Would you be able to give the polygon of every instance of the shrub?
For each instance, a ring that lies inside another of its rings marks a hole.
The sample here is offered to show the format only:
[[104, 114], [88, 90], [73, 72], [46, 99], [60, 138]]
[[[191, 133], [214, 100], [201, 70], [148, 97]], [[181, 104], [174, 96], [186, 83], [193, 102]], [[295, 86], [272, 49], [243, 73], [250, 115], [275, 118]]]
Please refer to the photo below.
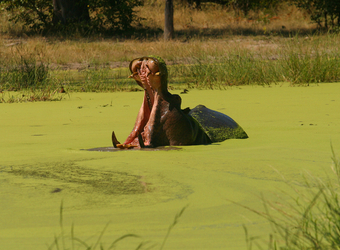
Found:
[[[322, 23], [324, 24], [323, 28], [329, 29], [329, 25], [334, 30], [335, 26], [340, 27], [340, 1], [336, 0], [293, 0], [294, 3], [299, 7], [305, 9], [310, 16], [312, 21], [313, 21], [318, 24], [319, 27], [322, 27]], [[335, 22], [337, 19], [337, 25]]]
[[57, 0], [53, 1], [35, 0], [2, 0], [5, 5], [4, 9], [12, 13], [11, 21], [17, 22], [21, 22], [30, 30], [37, 33], [46, 32], [62, 31], [72, 33], [76, 31], [86, 34], [90, 32], [115, 31], [122, 30], [126, 30], [131, 27], [131, 23], [138, 20], [133, 8], [142, 5], [142, 0], [126, 0], [122, 1], [114, 0], [79, 0], [73, 1]]

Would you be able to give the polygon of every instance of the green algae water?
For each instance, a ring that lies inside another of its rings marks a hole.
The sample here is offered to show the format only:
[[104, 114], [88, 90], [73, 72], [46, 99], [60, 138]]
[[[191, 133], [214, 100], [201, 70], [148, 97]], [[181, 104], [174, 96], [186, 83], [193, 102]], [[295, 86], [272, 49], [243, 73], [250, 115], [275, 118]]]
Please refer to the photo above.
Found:
[[[270, 227], [264, 219], [232, 203], [231, 200], [256, 209], [262, 210], [261, 194], [270, 199], [276, 191], [287, 188], [281, 176], [291, 183], [302, 181], [302, 173], [307, 172], [322, 177], [329, 171], [331, 163], [331, 142], [336, 152], [340, 155], [340, 84], [333, 83], [304, 87], [274, 86], [265, 88], [258, 86], [235, 87], [222, 91], [206, 91], [194, 90], [182, 95], [182, 108], [191, 107], [202, 104], [209, 108], [229, 115], [247, 132], [249, 139], [233, 139], [210, 145], [182, 146], [172, 150], [114, 150], [90, 151], [86, 149], [111, 147], [111, 131], [115, 131], [118, 140], [124, 141], [132, 129], [143, 98], [143, 92], [127, 93], [74, 93], [68, 98], [60, 102], [0, 104], [1, 123], [0, 158], [0, 249], [46, 249], [54, 242], [54, 236], [59, 234], [59, 207], [63, 200], [63, 215], [64, 233], [69, 236], [73, 223], [75, 236], [90, 245], [95, 243], [105, 225], [109, 223], [101, 241], [105, 250], [117, 238], [128, 233], [140, 235], [142, 239], [126, 239], [118, 244], [118, 249], [135, 249], [141, 240], [150, 240], [159, 247], [176, 213], [184, 207], [188, 207], [171, 233], [164, 249], [247, 249], [242, 225], [246, 226], [251, 235], [267, 238]], [[305, 188], [296, 184], [296, 188]]]

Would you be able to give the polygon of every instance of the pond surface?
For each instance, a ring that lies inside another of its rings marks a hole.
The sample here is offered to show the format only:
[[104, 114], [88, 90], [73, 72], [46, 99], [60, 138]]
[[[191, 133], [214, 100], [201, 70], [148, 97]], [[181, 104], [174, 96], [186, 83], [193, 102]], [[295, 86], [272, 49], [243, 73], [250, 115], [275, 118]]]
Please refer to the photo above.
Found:
[[[53, 243], [54, 236], [60, 234], [59, 221], [59, 208], [63, 200], [63, 222], [65, 235], [70, 236], [73, 223], [75, 236], [90, 245], [94, 244], [107, 223], [109, 224], [101, 241], [105, 249], [117, 238], [127, 233], [138, 234], [142, 239], [126, 239], [118, 244], [119, 249], [135, 249], [141, 240], [150, 240], [159, 247], [174, 217], [183, 207], [188, 206], [171, 233], [164, 249], [246, 249], [243, 225], [247, 226], [250, 236], [260, 236], [267, 240], [270, 228], [265, 220], [231, 202], [236, 202], [249, 207], [262, 210], [261, 194], [271, 200], [279, 190], [288, 190], [281, 175], [291, 183], [302, 182], [302, 175], [305, 171], [324, 178], [329, 171], [331, 164], [331, 143], [340, 156], [340, 83], [298, 87], [281, 86], [263, 87], [257, 86], [235, 87], [222, 91], [190, 90], [188, 94], [182, 94], [182, 108], [203, 104], [209, 108], [227, 114], [240, 124], [249, 135], [249, 139], [231, 140], [211, 145], [185, 146], [155, 150], [113, 150], [111, 143], [111, 134], [113, 129], [119, 141], [124, 141], [132, 129], [143, 98], [143, 92], [125, 93], [75, 93], [61, 102], [0, 104], [1, 124], [0, 157], [0, 244], [2, 249], [45, 249]], [[303, 185], [296, 184], [297, 188], [304, 189]], [[70, 247], [68, 239], [65, 244]]]

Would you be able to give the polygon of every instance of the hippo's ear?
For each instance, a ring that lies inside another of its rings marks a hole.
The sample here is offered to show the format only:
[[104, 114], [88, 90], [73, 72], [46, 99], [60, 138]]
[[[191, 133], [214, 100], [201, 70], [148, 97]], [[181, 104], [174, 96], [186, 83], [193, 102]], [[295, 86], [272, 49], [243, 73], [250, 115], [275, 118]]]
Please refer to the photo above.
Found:
[[190, 114], [188, 113], [192, 110], [188, 107], [184, 109], [181, 111], [185, 114]]

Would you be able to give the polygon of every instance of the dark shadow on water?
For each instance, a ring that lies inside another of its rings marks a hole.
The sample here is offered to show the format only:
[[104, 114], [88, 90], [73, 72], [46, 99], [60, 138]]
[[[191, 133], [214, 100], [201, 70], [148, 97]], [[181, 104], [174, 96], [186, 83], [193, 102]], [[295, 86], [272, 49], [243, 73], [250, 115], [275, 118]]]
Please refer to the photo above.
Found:
[[83, 150], [92, 151], [107, 152], [111, 152], [128, 151], [164, 151], [177, 150], [181, 150], [182, 148], [170, 146], [160, 146], [162, 147], [152, 148], [138, 148], [126, 149], [122, 149], [111, 147], [102, 147], [87, 149], [81, 149]]

